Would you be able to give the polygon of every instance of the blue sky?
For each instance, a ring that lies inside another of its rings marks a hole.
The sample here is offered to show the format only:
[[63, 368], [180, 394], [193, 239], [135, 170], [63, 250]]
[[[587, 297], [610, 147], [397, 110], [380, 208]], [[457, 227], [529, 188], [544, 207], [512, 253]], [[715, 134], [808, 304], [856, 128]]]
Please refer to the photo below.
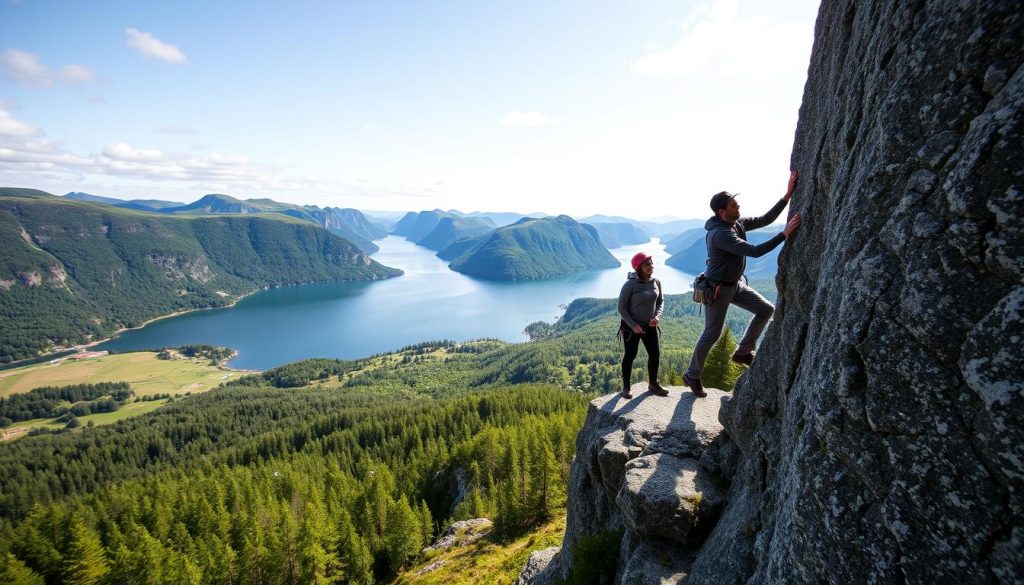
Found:
[[115, 197], [192, 201], [207, 193], [374, 210], [446, 209], [678, 217], [705, 217], [709, 195], [719, 190], [741, 191], [746, 210], [766, 207], [783, 193], [812, 40], [817, 2], [647, 1], [383, 2], [145, 2], [0, 0], [0, 185], [39, 188], [59, 195], [74, 190]]

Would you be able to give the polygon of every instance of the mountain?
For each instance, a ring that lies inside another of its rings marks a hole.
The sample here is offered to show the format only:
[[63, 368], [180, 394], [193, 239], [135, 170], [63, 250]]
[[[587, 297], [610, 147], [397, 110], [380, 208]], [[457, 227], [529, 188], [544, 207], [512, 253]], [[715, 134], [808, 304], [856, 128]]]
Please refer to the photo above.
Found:
[[435, 209], [431, 211], [409, 212], [396, 224], [392, 233], [402, 236], [413, 242], [433, 250], [441, 250], [449, 244], [459, 239], [483, 235], [494, 229], [495, 225], [490, 219], [482, 217], [466, 217], [450, 212]]
[[470, 249], [477, 244], [486, 239], [486, 235], [481, 236], [462, 238], [451, 243], [447, 246], [437, 252], [436, 256], [444, 260], [452, 261], [463, 255]]
[[240, 200], [226, 195], [210, 194], [188, 205], [159, 209], [160, 213], [177, 214], [253, 214], [258, 213], [279, 214], [289, 216], [319, 225], [348, 240], [367, 253], [373, 253], [380, 249], [371, 241], [385, 237], [387, 233], [384, 228], [370, 220], [358, 210], [347, 208], [304, 206], [279, 202], [267, 198], [259, 199]]
[[0, 361], [25, 358], [52, 346], [98, 339], [118, 329], [138, 326], [150, 319], [188, 309], [223, 306], [242, 295], [270, 286], [326, 281], [376, 279], [396, 276], [402, 272], [378, 264], [349, 242], [318, 226], [280, 215], [256, 216], [183, 217], [121, 209], [107, 205], [0, 190], [0, 331], [4, 331], [0, 354]]
[[244, 202], [228, 195], [216, 194], [209, 194], [190, 204], [161, 209], [161, 213], [174, 214], [247, 214], [263, 212], [263, 207], [255, 205], [250, 202]]
[[646, 243], [651, 239], [649, 235], [642, 227], [637, 224], [628, 222], [586, 222], [586, 224], [594, 227], [597, 231], [603, 244], [608, 248], [618, 248], [627, 245], [633, 245]]
[[0, 196], [5, 196], [28, 199], [48, 199], [55, 198], [55, 196], [49, 193], [35, 189], [22, 188], [0, 187]]
[[179, 202], [152, 199], [146, 200], [137, 199], [117, 204], [118, 207], [129, 209], [133, 209], [145, 211], [158, 211], [169, 208], [181, 206]]
[[387, 236], [387, 231], [381, 226], [372, 222], [358, 210], [350, 208], [336, 208], [332, 207], [320, 208], [316, 206], [304, 206], [299, 209], [286, 209], [280, 213], [311, 221], [348, 240], [367, 253], [373, 253], [379, 250], [378, 246], [371, 241]]
[[490, 279], [503, 280], [538, 279], [590, 269], [618, 267], [619, 263], [601, 243], [597, 232], [592, 226], [578, 223], [570, 217], [564, 215], [553, 218], [525, 218], [514, 224], [497, 229], [449, 265], [453, 270], [473, 276]]
[[70, 192], [65, 195], [68, 199], [111, 205], [120, 205], [126, 203], [125, 200], [102, 196], [94, 195], [82, 192]]
[[439, 251], [452, 243], [462, 239], [482, 236], [494, 230], [495, 226], [491, 219], [464, 217], [445, 217], [439, 221], [432, 231], [415, 243], [430, 249]]
[[[704, 237], [700, 235], [689, 247], [672, 255], [666, 260], [664, 264], [688, 273], [697, 274], [706, 270], [707, 249]], [[759, 258], [748, 257], [745, 274], [749, 278], [774, 276], [777, 271], [779, 253], [782, 249], [781, 245], [770, 252]], [[779, 230], [774, 230], [769, 226], [760, 230], [747, 233], [747, 241], [755, 245], [765, 242], [775, 236]], [[703, 227], [700, 231], [706, 233]]]
[[64, 197], [74, 200], [105, 204], [128, 209], [134, 209], [148, 211], [154, 211], [174, 207], [180, 207], [182, 203], [162, 200], [146, 200], [138, 199], [126, 201], [121, 199], [94, 195], [81, 192], [69, 192]]
[[413, 212], [408, 213], [397, 223], [392, 231], [393, 234], [405, 237], [410, 241], [416, 242], [425, 237], [436, 227], [440, 220], [447, 217], [451, 218], [458, 217], [457, 215], [437, 209], [429, 211]]
[[687, 230], [678, 235], [671, 238], [664, 242], [665, 247], [667, 254], [676, 254], [688, 248], [695, 242], [704, 238], [707, 231], [704, 227], [700, 227]]
[[525, 217], [544, 217], [547, 215], [542, 213], [525, 214], [510, 212], [471, 212], [462, 214], [465, 217], [478, 217], [488, 219], [495, 223], [495, 227], [502, 227], [513, 224]]
[[659, 223], [647, 221], [640, 222], [650, 233], [664, 240], [670, 239], [679, 234], [690, 229], [701, 227], [708, 221], [706, 219], [688, 219]]

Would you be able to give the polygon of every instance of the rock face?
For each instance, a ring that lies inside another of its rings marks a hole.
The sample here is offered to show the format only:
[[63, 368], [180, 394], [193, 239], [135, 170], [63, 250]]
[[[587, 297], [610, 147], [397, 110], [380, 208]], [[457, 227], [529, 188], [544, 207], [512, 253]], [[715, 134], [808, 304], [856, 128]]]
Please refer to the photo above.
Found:
[[628, 401], [615, 394], [592, 400], [582, 431], [577, 437], [576, 456], [571, 470], [566, 534], [559, 554], [531, 560], [531, 576], [520, 576], [523, 583], [541, 584], [568, 577], [573, 565], [573, 550], [587, 536], [624, 529], [619, 564], [624, 583], [656, 583], [686, 575], [700, 542], [717, 520], [725, 501], [723, 469], [732, 469], [719, 444], [724, 437], [718, 418], [720, 404], [729, 395], [711, 388], [706, 399], [696, 399], [686, 388], [669, 387], [669, 397], [659, 397], [646, 392], [646, 382], [633, 387], [634, 398]]
[[[1024, 579], [1024, 176], [1024, 14], [1018, 2], [864, 1], [823, 2], [792, 160], [801, 177], [792, 207], [804, 215], [804, 224], [780, 255], [778, 307], [754, 365], [741, 379], [719, 416], [730, 440], [718, 439], [699, 460], [704, 471], [731, 479], [721, 515], [689, 566], [667, 567], [659, 577], [636, 577], [635, 562], [674, 550], [627, 530], [620, 553], [618, 582], [709, 583], [1022, 583]], [[628, 523], [608, 492], [619, 480], [596, 472], [592, 457], [578, 466], [590, 485], [573, 470], [572, 501], [564, 547], [553, 563], [565, 576], [572, 565], [570, 545], [603, 526]], [[650, 445], [635, 447], [624, 434], [620, 446], [607, 449], [621, 459], [650, 454]], [[588, 420], [580, 445], [602, 431]], [[595, 520], [582, 519], [571, 510], [587, 510]], [[681, 543], [672, 561], [686, 557]], [[661, 542], [680, 543], [678, 533]]]
[[[793, 206], [806, 217], [799, 233], [781, 254], [778, 284], [781, 301], [754, 368], [742, 379], [721, 418], [743, 453], [737, 494], [757, 534], [741, 554], [752, 562], [736, 579], [760, 582], [1021, 582], [1024, 578], [1024, 356], [1021, 351], [1024, 328], [1024, 227], [1022, 105], [1024, 101], [1024, 16], [1017, 2], [823, 2], [793, 156], [793, 166], [802, 174]], [[694, 568], [712, 577], [725, 550], [736, 550], [743, 539], [719, 532], [707, 542]]]

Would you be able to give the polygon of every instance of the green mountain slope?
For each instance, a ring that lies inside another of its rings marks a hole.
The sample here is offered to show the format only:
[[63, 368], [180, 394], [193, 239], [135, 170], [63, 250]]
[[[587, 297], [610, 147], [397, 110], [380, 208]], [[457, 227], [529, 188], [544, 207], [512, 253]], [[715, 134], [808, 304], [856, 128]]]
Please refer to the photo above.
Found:
[[[674, 268], [694, 274], [698, 274], [706, 270], [707, 250], [704, 234], [690, 234], [695, 237], [694, 241], [686, 247], [675, 253], [666, 260], [665, 264]], [[781, 245], [770, 252], [759, 258], [747, 258], [745, 274], [748, 278], [756, 278], [773, 277], [777, 272], [778, 256], [782, 249]], [[763, 230], [747, 234], [748, 241], [755, 245], [765, 242], [775, 236], [777, 232], [768, 227]], [[707, 230], [701, 230], [705, 235]]]
[[386, 230], [368, 219], [358, 210], [347, 208], [320, 207], [309, 205], [303, 206], [279, 202], [269, 199], [257, 199], [241, 200], [224, 194], [209, 194], [192, 203], [184, 205], [158, 200], [135, 200], [127, 201], [81, 193], [68, 193], [65, 198], [106, 204], [122, 208], [176, 215], [182, 215], [281, 214], [319, 225], [349, 241], [370, 255], [380, 249], [372, 241], [386, 236]]
[[484, 278], [502, 280], [536, 279], [596, 268], [612, 268], [620, 265], [602, 244], [595, 229], [563, 215], [558, 217], [537, 219], [525, 218], [514, 224], [498, 229], [449, 265], [452, 269], [473, 276]]
[[82, 342], [104, 336], [120, 328], [137, 326], [150, 319], [183, 310], [226, 305], [241, 295], [270, 286], [325, 281], [387, 278], [402, 273], [374, 262], [353, 245], [319, 227], [281, 216], [173, 217], [60, 198], [0, 196], [0, 355], [0, 362], [29, 357], [51, 346]]
[[456, 241], [464, 239], [482, 236], [494, 230], [495, 226], [489, 219], [483, 218], [453, 217], [443, 217], [427, 235], [420, 239], [416, 243], [429, 249], [439, 251]]

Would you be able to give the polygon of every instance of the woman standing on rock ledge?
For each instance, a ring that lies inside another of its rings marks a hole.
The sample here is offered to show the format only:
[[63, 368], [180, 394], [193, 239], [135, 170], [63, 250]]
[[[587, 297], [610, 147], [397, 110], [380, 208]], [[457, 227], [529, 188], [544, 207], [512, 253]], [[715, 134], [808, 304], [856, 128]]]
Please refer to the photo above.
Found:
[[664, 297], [660, 282], [653, 277], [654, 266], [652, 257], [643, 252], [638, 252], [630, 261], [635, 272], [629, 273], [619, 295], [618, 311], [622, 319], [618, 335], [624, 340], [625, 351], [621, 366], [623, 383], [621, 393], [624, 398], [632, 398], [630, 383], [633, 362], [638, 352], [639, 344], [642, 340], [648, 354], [649, 392], [665, 397], [668, 393], [657, 381], [660, 356], [660, 331], [658, 326], [663, 309]]

